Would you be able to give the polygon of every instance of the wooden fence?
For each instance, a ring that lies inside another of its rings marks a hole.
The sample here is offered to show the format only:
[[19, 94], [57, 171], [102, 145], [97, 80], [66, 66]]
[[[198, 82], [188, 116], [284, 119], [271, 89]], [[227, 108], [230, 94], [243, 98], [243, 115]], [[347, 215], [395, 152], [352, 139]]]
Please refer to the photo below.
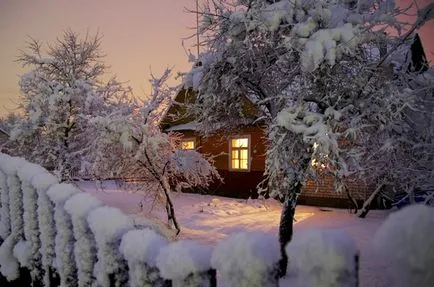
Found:
[[170, 242], [150, 228], [135, 225], [134, 220], [115, 208], [106, 206], [90, 195], [79, 191], [72, 184], [58, 183], [56, 178], [41, 167], [21, 159], [0, 153], [0, 286], [71, 286], [75, 287], [94, 286], [217, 286], [221, 280], [225, 286], [297, 286], [303, 281], [306, 286], [358, 286], [358, 251], [353, 241], [345, 235], [328, 230], [310, 231], [300, 237], [295, 237], [286, 250], [290, 259], [287, 277], [278, 279], [276, 269], [280, 254], [278, 242], [272, 235], [260, 233], [241, 233], [233, 235], [213, 248], [190, 241]]

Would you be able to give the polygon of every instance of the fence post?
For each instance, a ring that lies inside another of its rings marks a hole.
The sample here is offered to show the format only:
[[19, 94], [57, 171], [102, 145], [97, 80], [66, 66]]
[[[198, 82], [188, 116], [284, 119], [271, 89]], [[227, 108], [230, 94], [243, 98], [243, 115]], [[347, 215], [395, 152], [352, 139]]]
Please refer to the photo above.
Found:
[[131, 287], [152, 286], [163, 286], [168, 283], [161, 277], [159, 270], [156, 266], [156, 259], [160, 250], [168, 244], [168, 240], [149, 228], [141, 230], [132, 230], [123, 235], [119, 249], [128, 263], [129, 275], [129, 284]]
[[433, 286], [434, 276], [434, 208], [419, 204], [415, 204], [404, 208], [391, 214], [378, 230], [374, 238], [374, 245], [378, 253], [389, 259], [390, 263], [390, 274], [393, 286], [399, 287], [410, 286], [426, 287]]
[[24, 239], [23, 243], [26, 244], [28, 249], [23, 253], [27, 254], [28, 258], [23, 258], [20, 262], [21, 266], [29, 268], [33, 286], [34, 285], [42, 284], [42, 279], [43, 273], [41, 259], [41, 243], [39, 235], [38, 221], [37, 204], [38, 195], [36, 190], [32, 183], [32, 179], [39, 176], [48, 173], [45, 169], [38, 165], [29, 163], [25, 163], [18, 171], [18, 175], [21, 181], [21, 185], [23, 194], [23, 210], [24, 232]]
[[77, 274], [77, 269], [73, 251], [74, 241], [72, 223], [71, 217], [66, 211], [64, 207], [65, 202], [72, 196], [78, 192], [74, 185], [62, 183], [52, 186], [47, 192], [47, 194], [55, 206], [54, 213], [54, 218], [56, 231], [54, 248], [55, 252], [55, 258], [56, 268], [60, 278], [61, 286], [67, 286], [72, 287], [77, 286], [77, 282], [76, 278]]
[[97, 252], [95, 239], [91, 231], [88, 223], [86, 219], [88, 214], [94, 209], [101, 206], [101, 202], [91, 195], [86, 193], [78, 193], [67, 200], [64, 207], [71, 217], [72, 222], [73, 234], [75, 240], [74, 245], [74, 255], [77, 268], [77, 282], [79, 287], [91, 286], [94, 280], [93, 275], [93, 267], [96, 262], [96, 254]]
[[211, 249], [207, 246], [201, 245], [194, 242], [185, 240], [172, 243], [161, 249], [157, 258], [157, 267], [160, 271], [162, 277], [171, 281], [173, 287], [189, 286], [190, 287], [209, 287], [215, 280], [214, 273], [210, 271], [211, 267], [210, 261], [211, 253]]
[[358, 251], [354, 240], [342, 231], [329, 229], [312, 229], [301, 231], [296, 234], [291, 242], [287, 245], [286, 250], [288, 257], [290, 258], [288, 268], [288, 276], [290, 280], [297, 282], [303, 286], [317, 286], [330, 287], [335, 286], [350, 287], [354, 287], [358, 286]]
[[10, 281], [17, 279], [23, 270], [20, 268], [18, 260], [14, 255], [14, 250], [18, 242], [23, 239], [24, 230], [23, 213], [23, 195], [20, 181], [17, 175], [17, 170], [27, 162], [21, 158], [7, 157], [6, 158], [7, 162], [3, 162], [2, 169], [6, 176], [6, 183], [8, 194], [10, 228], [9, 234], [0, 247], [0, 272]]
[[278, 285], [277, 270], [276, 266], [280, 258], [280, 247], [276, 237], [265, 233], [254, 232], [256, 233], [240, 233], [232, 235], [218, 244], [213, 253], [211, 261], [212, 267], [219, 271], [221, 275], [221, 279], [229, 286], [234, 287], [238, 286], [267, 287], [273, 287]]
[[37, 192], [37, 213], [39, 233], [39, 237], [41, 246], [40, 250], [41, 256], [41, 261], [43, 272], [43, 280], [44, 286], [56, 286], [60, 284], [54, 266], [54, 258], [55, 254], [54, 247], [55, 236], [54, 209], [54, 205], [49, 198], [47, 194], [48, 189], [59, 182], [57, 178], [47, 172], [47, 173], [38, 175], [37, 177], [32, 178], [32, 184], [35, 188]]
[[97, 261], [94, 267], [94, 275], [96, 278], [98, 285], [103, 287], [118, 286], [126, 286], [128, 279], [127, 262], [123, 257], [119, 249], [120, 242], [123, 235], [134, 228], [134, 224], [132, 219], [124, 214], [116, 208], [104, 206], [96, 209], [87, 215], [87, 221], [96, 241], [97, 247]]

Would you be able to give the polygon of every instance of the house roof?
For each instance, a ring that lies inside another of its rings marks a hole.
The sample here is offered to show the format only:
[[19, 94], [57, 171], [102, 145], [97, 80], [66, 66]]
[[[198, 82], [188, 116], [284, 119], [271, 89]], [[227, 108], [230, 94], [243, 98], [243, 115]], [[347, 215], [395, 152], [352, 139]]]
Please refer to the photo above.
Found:
[[197, 124], [198, 123], [194, 121], [183, 124], [181, 124], [170, 126], [170, 127], [165, 129], [165, 131], [177, 131], [192, 130], [196, 130]]

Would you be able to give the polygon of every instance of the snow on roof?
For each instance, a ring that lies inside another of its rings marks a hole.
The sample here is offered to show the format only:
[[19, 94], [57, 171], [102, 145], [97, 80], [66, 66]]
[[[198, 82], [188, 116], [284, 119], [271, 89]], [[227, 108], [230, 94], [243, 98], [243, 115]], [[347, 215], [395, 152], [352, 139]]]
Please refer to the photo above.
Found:
[[174, 131], [191, 130], [195, 131], [197, 127], [197, 123], [195, 122], [188, 122], [190, 123], [181, 124], [172, 126], [164, 130], [167, 131]]

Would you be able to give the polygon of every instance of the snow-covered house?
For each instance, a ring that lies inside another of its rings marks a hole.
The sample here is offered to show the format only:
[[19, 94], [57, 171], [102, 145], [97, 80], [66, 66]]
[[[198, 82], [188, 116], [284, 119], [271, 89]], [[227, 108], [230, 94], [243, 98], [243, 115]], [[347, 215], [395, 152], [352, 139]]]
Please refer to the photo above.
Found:
[[[168, 109], [161, 123], [161, 127], [164, 131], [181, 133], [183, 137], [181, 145], [183, 149], [194, 149], [200, 152], [214, 157], [216, 167], [224, 182], [213, 184], [207, 192], [213, 194], [239, 198], [257, 197], [257, 185], [264, 179], [263, 175], [265, 168], [265, 156], [267, 145], [264, 133], [264, 128], [255, 116], [255, 108], [245, 97], [243, 104], [246, 116], [252, 120], [244, 123], [237, 123], [235, 130], [224, 130], [207, 137], [201, 136], [196, 130], [195, 117], [187, 113], [186, 105], [193, 103], [195, 99], [195, 93], [192, 88], [180, 90], [173, 103]], [[319, 180], [306, 182], [298, 203], [305, 204], [338, 207], [349, 207], [349, 199], [347, 194], [335, 192], [334, 179], [328, 175]], [[399, 61], [400, 67], [412, 72], [416, 71], [423, 72], [427, 70], [428, 66], [420, 39], [416, 33], [414, 38], [397, 59], [391, 59], [391, 63]], [[373, 190], [369, 185], [363, 184], [357, 180], [345, 183], [351, 192], [351, 196], [358, 201], [365, 201]]]
[[[182, 149], [194, 149], [204, 154], [213, 156], [215, 166], [224, 181], [213, 183], [206, 193], [238, 198], [258, 197], [257, 185], [264, 180], [265, 156], [267, 145], [264, 133], [264, 128], [259, 121], [255, 123], [255, 112], [253, 107], [246, 99], [244, 104], [246, 113], [251, 115], [251, 122], [241, 123], [233, 131], [222, 130], [206, 138], [196, 131], [196, 123], [194, 117], [186, 112], [185, 105], [191, 103], [195, 100], [195, 92], [191, 89], [182, 89], [177, 95], [174, 102], [169, 108], [161, 123], [161, 127], [164, 131], [181, 133], [183, 137], [181, 144]], [[346, 194], [339, 194], [334, 191], [333, 179], [329, 176], [317, 181], [308, 181], [305, 185], [302, 195], [299, 199], [299, 203], [306, 204], [339, 207], [348, 207], [348, 198]], [[348, 184], [358, 200], [364, 200], [369, 194], [370, 188], [357, 182], [349, 182]]]

